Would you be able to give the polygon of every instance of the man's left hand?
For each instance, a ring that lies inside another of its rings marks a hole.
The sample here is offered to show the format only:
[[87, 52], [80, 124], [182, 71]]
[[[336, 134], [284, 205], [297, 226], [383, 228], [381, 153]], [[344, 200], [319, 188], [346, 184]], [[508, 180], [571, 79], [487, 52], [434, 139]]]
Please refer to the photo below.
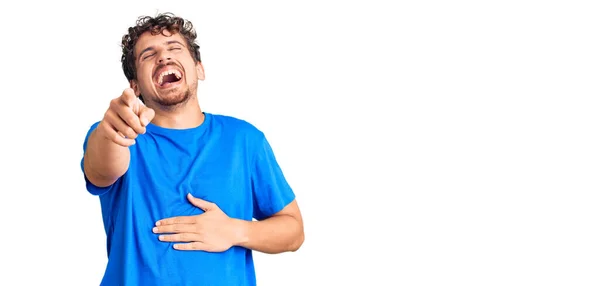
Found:
[[203, 214], [192, 216], [182, 216], [169, 218], [158, 221], [152, 231], [159, 234], [159, 240], [166, 242], [183, 242], [174, 244], [174, 248], [180, 250], [199, 250], [211, 252], [222, 252], [227, 250], [235, 244], [241, 234], [239, 224], [233, 219], [227, 216], [216, 204], [194, 197], [190, 194], [186, 197], [193, 205], [203, 210]]

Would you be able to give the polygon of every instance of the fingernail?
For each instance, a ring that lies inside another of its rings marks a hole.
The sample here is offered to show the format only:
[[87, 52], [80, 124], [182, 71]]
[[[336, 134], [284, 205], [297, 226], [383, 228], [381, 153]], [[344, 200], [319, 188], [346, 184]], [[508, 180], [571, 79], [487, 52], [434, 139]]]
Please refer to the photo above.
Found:
[[151, 230], [156, 233], [158, 229], [159, 228], [155, 227]]
[[147, 126], [148, 122], [148, 119], [144, 117], [144, 118], [141, 119], [141, 122], [143, 126]]
[[164, 237], [165, 236], [161, 235], [157, 238], [162, 241], [164, 238]]
[[157, 226], [159, 226], [161, 224], [160, 221], [158, 221], [154, 224]]

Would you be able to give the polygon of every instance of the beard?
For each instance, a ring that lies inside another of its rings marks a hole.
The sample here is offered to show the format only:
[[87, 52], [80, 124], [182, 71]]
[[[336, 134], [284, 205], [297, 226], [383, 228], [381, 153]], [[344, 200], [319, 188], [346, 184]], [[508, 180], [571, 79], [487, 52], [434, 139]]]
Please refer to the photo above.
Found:
[[175, 93], [175, 94], [159, 98], [154, 99], [155, 103], [156, 103], [161, 106], [171, 108], [180, 105], [184, 105], [191, 98], [191, 94], [192, 94], [189, 88], [187, 88], [187, 89], [181, 92], [177, 93], [175, 91], [169, 93]]
[[147, 101], [151, 101], [158, 106], [163, 109], [173, 109], [179, 106], [185, 105], [193, 96], [193, 91], [197, 90], [197, 82], [193, 83], [191, 87], [190, 86], [186, 87], [184, 91], [175, 90], [169, 91], [164, 95], [160, 97], [146, 97], [142, 95], [140, 97], [144, 98], [143, 102]]

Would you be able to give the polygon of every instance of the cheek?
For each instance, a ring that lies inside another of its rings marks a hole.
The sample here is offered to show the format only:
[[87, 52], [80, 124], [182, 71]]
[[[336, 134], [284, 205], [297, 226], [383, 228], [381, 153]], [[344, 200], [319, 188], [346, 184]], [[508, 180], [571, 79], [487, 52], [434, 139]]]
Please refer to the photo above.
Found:
[[144, 70], [143, 70], [138, 73], [138, 74], [141, 81], [142, 85], [147, 86], [153, 85], [152, 84], [152, 75], [151, 73]]
[[140, 64], [137, 68], [137, 73], [139, 77], [148, 77], [148, 72], [150, 69], [147, 64], [143, 63], [145, 64]]
[[197, 71], [193, 68], [189, 71], [191, 72], [186, 73], [186, 78], [188, 81], [191, 80], [197, 80], [198, 78], [198, 76]]

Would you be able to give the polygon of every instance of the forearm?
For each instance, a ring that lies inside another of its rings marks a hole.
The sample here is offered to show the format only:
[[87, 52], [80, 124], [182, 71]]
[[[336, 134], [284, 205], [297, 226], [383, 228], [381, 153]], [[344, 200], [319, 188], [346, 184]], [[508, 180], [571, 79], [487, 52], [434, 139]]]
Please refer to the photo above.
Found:
[[98, 129], [92, 131], [88, 140], [86, 151], [84, 155], [84, 169], [86, 176], [90, 182], [99, 187], [105, 187], [112, 184], [126, 172], [129, 166], [130, 156], [129, 148], [121, 146], [109, 140], [105, 137], [98, 133]]
[[269, 218], [262, 221], [252, 221], [236, 220], [237, 228], [239, 231], [239, 240], [236, 245], [261, 252], [271, 254], [279, 253], [298, 250], [304, 241], [304, 233], [302, 223], [297, 219], [288, 215], [281, 215]]

